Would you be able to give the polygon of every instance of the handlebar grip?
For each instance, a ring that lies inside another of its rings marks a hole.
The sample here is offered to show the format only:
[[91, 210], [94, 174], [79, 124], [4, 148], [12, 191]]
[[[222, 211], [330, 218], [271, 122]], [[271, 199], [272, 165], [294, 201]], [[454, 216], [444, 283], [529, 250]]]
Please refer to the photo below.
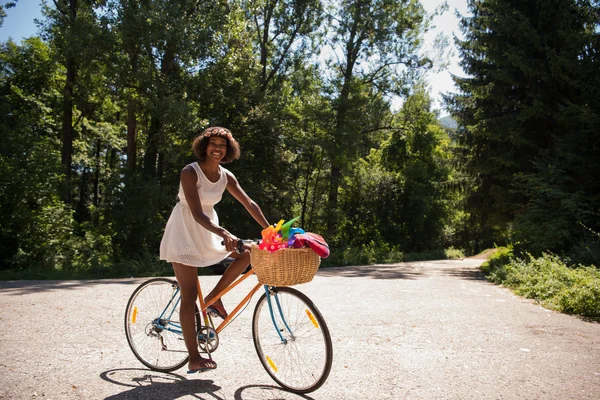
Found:
[[[235, 248], [236, 253], [241, 254], [243, 250], [243, 246], [244, 242], [242, 239], [238, 239], [236, 249]], [[221, 245], [225, 245], [225, 242], [223, 241], [221, 241]]]

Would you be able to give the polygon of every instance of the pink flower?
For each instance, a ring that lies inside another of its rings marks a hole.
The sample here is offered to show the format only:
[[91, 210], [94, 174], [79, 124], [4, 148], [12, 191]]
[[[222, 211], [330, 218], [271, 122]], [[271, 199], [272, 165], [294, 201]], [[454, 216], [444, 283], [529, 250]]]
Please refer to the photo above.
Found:
[[211, 128], [213, 129], [208, 129], [204, 134], [205, 137], [209, 137], [217, 135], [226, 137], [230, 140], [234, 140], [230, 132], [222, 128]]

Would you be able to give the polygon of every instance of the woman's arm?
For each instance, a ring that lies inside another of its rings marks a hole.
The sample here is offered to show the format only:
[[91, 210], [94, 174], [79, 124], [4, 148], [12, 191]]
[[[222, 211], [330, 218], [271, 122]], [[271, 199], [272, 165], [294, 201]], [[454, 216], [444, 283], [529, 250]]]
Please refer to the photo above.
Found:
[[237, 238], [225, 229], [213, 223], [208, 216], [205, 215], [202, 209], [201, 200], [196, 187], [198, 177], [196, 172], [192, 166], [187, 166], [181, 171], [180, 178], [186, 200], [192, 214], [196, 222], [211, 232], [223, 238], [225, 243], [225, 246], [228, 251], [234, 251], [237, 244]]
[[269, 223], [264, 216], [262, 211], [258, 205], [251, 199], [241, 187], [239, 183], [235, 177], [231, 172], [227, 171], [227, 188], [230, 193], [243, 205], [253, 218], [260, 224], [263, 229], [268, 227]]

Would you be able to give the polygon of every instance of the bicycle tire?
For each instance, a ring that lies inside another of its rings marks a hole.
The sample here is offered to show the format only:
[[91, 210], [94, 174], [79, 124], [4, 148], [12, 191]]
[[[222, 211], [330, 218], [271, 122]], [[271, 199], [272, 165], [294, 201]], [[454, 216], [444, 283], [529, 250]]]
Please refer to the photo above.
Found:
[[286, 320], [287, 324], [283, 323], [275, 301], [272, 301], [273, 310], [280, 332], [288, 342], [283, 343], [274, 326], [265, 293], [260, 297], [255, 307], [252, 324], [253, 342], [262, 365], [271, 378], [284, 389], [291, 392], [301, 394], [313, 392], [323, 385], [330, 373], [333, 356], [332, 343], [330, 333], [326, 323], [320, 312], [307, 296], [295, 289], [287, 287], [271, 287], [270, 289], [279, 299], [283, 315]]
[[[142, 364], [154, 371], [169, 372], [179, 369], [187, 363], [189, 357], [182, 334], [173, 332], [166, 329], [159, 329], [154, 322], [159, 318], [178, 288], [178, 283], [174, 280], [163, 278], [154, 278], [143, 283], [134, 290], [127, 304], [124, 321], [126, 335], [129, 346], [136, 357]], [[165, 326], [179, 325], [179, 303], [170, 317], [166, 314], [160, 322]], [[196, 306], [195, 318], [196, 322], [196, 327], [200, 326], [200, 315]]]

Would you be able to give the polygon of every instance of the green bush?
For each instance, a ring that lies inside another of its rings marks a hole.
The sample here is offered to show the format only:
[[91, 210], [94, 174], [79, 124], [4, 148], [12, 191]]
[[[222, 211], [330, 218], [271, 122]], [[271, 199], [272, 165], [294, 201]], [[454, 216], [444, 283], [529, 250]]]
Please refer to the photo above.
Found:
[[[143, 253], [132, 258], [122, 260], [115, 265], [113, 269], [113, 277], [142, 277], [165, 276], [173, 276], [174, 274], [171, 264], [160, 260], [156, 254]], [[206, 270], [203, 268], [198, 268], [199, 271]]]
[[568, 255], [575, 262], [580, 263], [586, 265], [593, 265], [600, 266], [600, 237], [590, 235], [590, 236], [580, 241], [573, 249]]
[[450, 247], [444, 251], [445, 257], [445, 258], [450, 259], [464, 259], [465, 257], [464, 251], [461, 249], [455, 249], [454, 247]]
[[514, 251], [512, 246], [507, 247], [502, 247], [498, 248], [496, 252], [485, 262], [481, 265], [481, 269], [484, 273], [488, 274], [488, 278], [492, 281], [497, 283], [501, 283], [506, 277], [506, 272], [505, 268], [514, 256]]
[[379, 263], [392, 263], [412, 261], [436, 260], [445, 259], [460, 259], [464, 258], [464, 252], [459, 249], [450, 248], [446, 250], [434, 250], [419, 252], [404, 253], [399, 246], [392, 246], [386, 243], [376, 243], [372, 241], [361, 246], [349, 246], [338, 248], [332, 248], [330, 257], [322, 261], [322, 267], [336, 266], [359, 265], [367, 265]]
[[558, 256], [545, 253], [540, 257], [527, 256], [522, 258], [514, 256], [512, 248], [502, 248], [481, 268], [492, 282], [501, 284], [514, 290], [516, 294], [536, 300], [548, 307], [566, 313], [579, 315], [591, 319], [600, 319], [600, 270], [593, 266], [570, 266]]
[[600, 319], [600, 272], [594, 267], [581, 267], [572, 287], [563, 288], [557, 297], [557, 303], [564, 312], [580, 315], [596, 319]]

